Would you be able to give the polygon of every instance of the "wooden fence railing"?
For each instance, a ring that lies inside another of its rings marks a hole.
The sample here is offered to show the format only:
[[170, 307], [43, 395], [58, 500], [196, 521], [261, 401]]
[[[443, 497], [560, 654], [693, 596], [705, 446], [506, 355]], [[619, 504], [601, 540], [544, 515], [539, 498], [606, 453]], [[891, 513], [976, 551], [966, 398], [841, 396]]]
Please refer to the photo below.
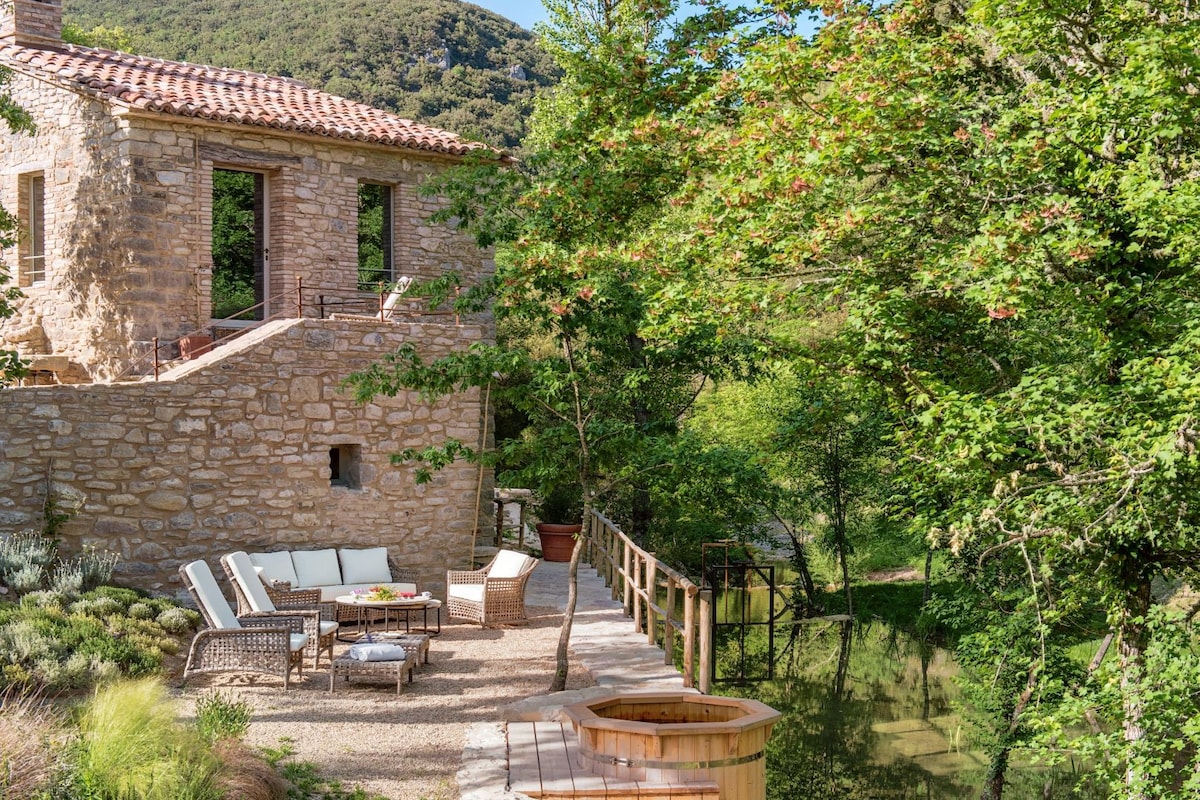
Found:
[[712, 601], [711, 591], [700, 587], [635, 544], [611, 520], [591, 509], [585, 521], [583, 557], [604, 577], [607, 586], [612, 587], [612, 597], [622, 601], [626, 615], [632, 617], [635, 630], [646, 634], [649, 643], [664, 649], [664, 663], [673, 665], [677, 645], [681, 646], [684, 685], [706, 694], [710, 692], [713, 672]]

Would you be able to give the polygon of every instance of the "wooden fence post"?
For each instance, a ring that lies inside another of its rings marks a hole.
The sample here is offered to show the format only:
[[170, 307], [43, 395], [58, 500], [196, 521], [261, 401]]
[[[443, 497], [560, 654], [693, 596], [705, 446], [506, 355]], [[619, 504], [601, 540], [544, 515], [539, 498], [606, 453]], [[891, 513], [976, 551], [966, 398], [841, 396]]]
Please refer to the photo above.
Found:
[[641, 632], [642, 628], [643, 613], [642, 606], [642, 582], [645, 573], [641, 561], [640, 554], [635, 552], [633, 555], [633, 588], [634, 592], [633, 603], [633, 618], [635, 631]]
[[694, 688], [696, 684], [696, 608], [697, 600], [696, 596], [698, 589], [692, 584], [686, 590], [684, 612], [684, 685], [688, 688]]
[[664, 657], [664, 664], [673, 665], [673, 659], [675, 636], [675, 630], [672, 623], [675, 617], [676, 580], [668, 574], [666, 590], [666, 602], [665, 606], [666, 616], [664, 623], [664, 637], [663, 641]]
[[699, 691], [704, 694], [710, 694], [713, 676], [712, 606], [712, 592], [708, 589], [701, 589], [699, 593], [699, 610], [700, 668]]
[[623, 582], [624, 586], [623, 599], [624, 614], [627, 616], [632, 616], [632, 612], [631, 601], [633, 589], [632, 581], [633, 573], [633, 555], [631, 545], [627, 542], [622, 541], [623, 555]]
[[657, 561], [654, 553], [649, 553], [646, 562], [646, 629], [648, 644], [652, 646], [657, 646], [657, 616], [654, 609], [656, 603], [657, 577], [656, 567]]

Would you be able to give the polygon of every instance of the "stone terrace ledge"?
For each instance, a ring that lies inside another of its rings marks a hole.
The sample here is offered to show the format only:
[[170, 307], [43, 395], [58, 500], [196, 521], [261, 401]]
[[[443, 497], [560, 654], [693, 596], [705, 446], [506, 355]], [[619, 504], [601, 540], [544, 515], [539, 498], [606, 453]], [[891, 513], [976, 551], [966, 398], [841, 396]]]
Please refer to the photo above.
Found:
[[[648, 645], [645, 634], [635, 632], [632, 619], [624, 615], [621, 603], [611, 599], [611, 590], [591, 566], [582, 563], [579, 568], [579, 589], [576, 612], [570, 643], [571, 650], [597, 683], [595, 687], [530, 697], [502, 708], [503, 718], [493, 723], [477, 723], [468, 730], [461, 768], [457, 776], [462, 800], [522, 800], [526, 795], [508, 790], [506, 722], [557, 721], [562, 706], [618, 691], [650, 691], [669, 692], [692, 691], [683, 687], [683, 677], [677, 669], [664, 663], [664, 651]], [[541, 561], [532, 574], [526, 595], [527, 606], [565, 609], [567, 590], [567, 564]]]

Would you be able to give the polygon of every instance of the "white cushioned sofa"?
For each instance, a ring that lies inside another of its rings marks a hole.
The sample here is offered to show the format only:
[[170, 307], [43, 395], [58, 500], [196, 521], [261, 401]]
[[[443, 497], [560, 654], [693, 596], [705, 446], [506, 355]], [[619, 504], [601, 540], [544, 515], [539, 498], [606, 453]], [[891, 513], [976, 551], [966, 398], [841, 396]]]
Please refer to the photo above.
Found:
[[293, 605], [297, 602], [322, 603], [332, 604], [338, 596], [350, 594], [354, 590], [384, 585], [398, 592], [417, 592], [415, 574], [409, 570], [399, 568], [389, 559], [386, 547], [358, 549], [347, 548], [249, 553], [250, 559], [276, 605]]

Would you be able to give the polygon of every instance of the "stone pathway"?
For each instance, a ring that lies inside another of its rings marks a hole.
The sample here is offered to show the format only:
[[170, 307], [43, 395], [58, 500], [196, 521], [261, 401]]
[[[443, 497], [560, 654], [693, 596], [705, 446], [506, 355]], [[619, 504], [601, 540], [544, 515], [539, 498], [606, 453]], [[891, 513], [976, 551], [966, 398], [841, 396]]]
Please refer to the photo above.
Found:
[[[469, 730], [463, 754], [463, 765], [457, 776], [462, 800], [495, 800], [506, 798], [517, 800], [526, 796], [508, 790], [506, 721], [557, 720], [560, 707], [585, 699], [619, 690], [640, 691], [679, 691], [683, 689], [682, 675], [672, 666], [664, 663], [664, 651], [648, 644], [645, 635], [635, 631], [632, 619], [625, 616], [620, 602], [612, 600], [611, 591], [591, 566], [580, 564], [578, 584], [579, 590], [570, 647], [582, 665], [589, 670], [598, 685], [587, 689], [530, 697], [509, 705], [504, 711], [504, 719], [491, 723], [478, 723]], [[567, 597], [567, 564], [541, 561], [533, 572], [526, 593], [526, 605], [565, 609]]]

